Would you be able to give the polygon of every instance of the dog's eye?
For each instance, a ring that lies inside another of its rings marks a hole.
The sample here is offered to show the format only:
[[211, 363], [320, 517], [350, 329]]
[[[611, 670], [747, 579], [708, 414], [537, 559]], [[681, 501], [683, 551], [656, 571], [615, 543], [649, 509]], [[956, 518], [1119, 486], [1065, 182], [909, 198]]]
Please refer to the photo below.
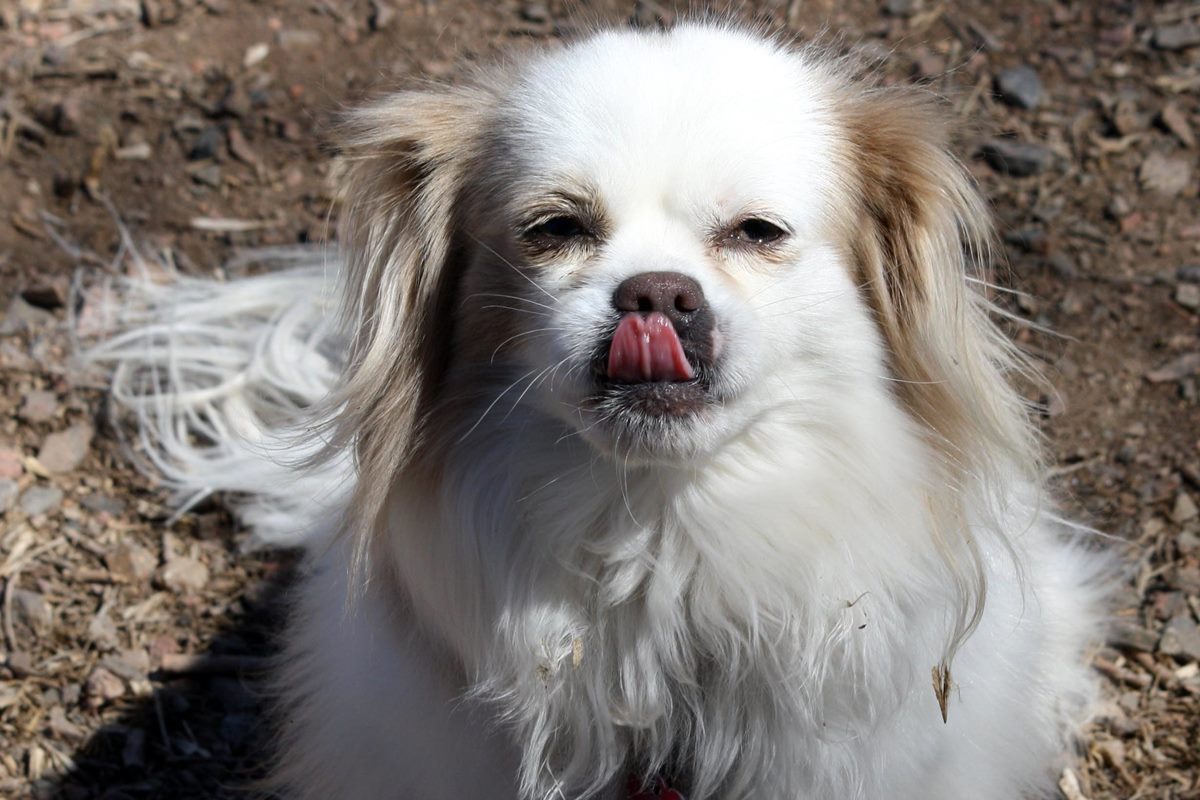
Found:
[[740, 242], [759, 245], [774, 243], [787, 235], [786, 231], [777, 225], [761, 218], [747, 218], [738, 224], [731, 233], [731, 238]]
[[527, 237], [553, 240], [565, 240], [591, 236], [590, 232], [581, 221], [571, 216], [561, 215], [546, 220], [528, 229], [526, 233]]

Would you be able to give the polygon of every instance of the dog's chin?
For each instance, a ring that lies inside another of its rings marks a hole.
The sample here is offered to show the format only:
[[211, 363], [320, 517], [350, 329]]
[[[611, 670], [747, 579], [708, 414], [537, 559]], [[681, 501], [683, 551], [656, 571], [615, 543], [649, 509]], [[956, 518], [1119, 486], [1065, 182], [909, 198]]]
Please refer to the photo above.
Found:
[[695, 458], [710, 450], [721, 438], [717, 408], [719, 404], [709, 387], [699, 380], [678, 382], [603, 383], [587, 402], [582, 437], [603, 453], [624, 459], [627, 463], [677, 463]]

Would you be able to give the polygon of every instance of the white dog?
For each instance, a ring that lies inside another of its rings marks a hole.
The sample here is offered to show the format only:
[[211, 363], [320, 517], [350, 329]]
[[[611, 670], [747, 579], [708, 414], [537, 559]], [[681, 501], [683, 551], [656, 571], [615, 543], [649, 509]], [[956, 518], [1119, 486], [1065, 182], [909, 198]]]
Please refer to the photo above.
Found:
[[[139, 410], [151, 455], [176, 489], [243, 491], [242, 511], [263, 541], [316, 541], [283, 668], [281, 783], [287, 797], [416, 800], [584, 798], [1013, 798], [1044, 795], [1053, 784], [1054, 764], [1094, 694], [1084, 647], [1098, 632], [1100, 559], [1066, 543], [1040, 489], [1035, 433], [1006, 375], [1022, 362], [991, 321], [978, 286], [990, 235], [982, 200], [950, 152], [937, 105], [914, 90], [866, 88], [824, 53], [791, 49], [729, 26], [685, 25], [668, 32], [613, 32], [479, 75], [462, 86], [402, 91], [350, 116], [345, 144], [343, 222], [336, 269], [306, 266], [224, 284], [183, 281], [126, 298], [125, 321], [141, 324], [96, 351], [117, 365], [116, 397]], [[325, 423], [284, 431], [287, 416], [329, 393]], [[336, 281], [344, 296], [343, 333], [333, 333], [322, 305]]]

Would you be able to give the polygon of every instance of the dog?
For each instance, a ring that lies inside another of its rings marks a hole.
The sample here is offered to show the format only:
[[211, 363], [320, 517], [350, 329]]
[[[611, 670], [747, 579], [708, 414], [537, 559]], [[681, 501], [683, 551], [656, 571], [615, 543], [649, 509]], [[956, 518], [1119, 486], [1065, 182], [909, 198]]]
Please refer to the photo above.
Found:
[[114, 368], [114, 397], [139, 415], [144, 454], [183, 499], [226, 490], [262, 543], [305, 543], [310, 553], [280, 670], [280, 784], [284, 797], [541, 800], [552, 798], [993, 798], [1044, 797], [1054, 786], [1055, 767], [1097, 691], [1084, 654], [1103, 620], [1104, 563], [1047, 501], [1030, 411], [1009, 381], [1026, 363], [997, 327], [986, 295], [990, 232], [984, 201], [948, 148], [948, 124], [938, 102], [917, 89], [870, 87], [840, 59], [729, 24], [686, 23], [665, 31], [611, 31], [477, 73], [458, 84], [401, 90], [348, 115], [342, 133], [338, 251], [252, 278], [125, 286], [121, 332], [92, 353]]

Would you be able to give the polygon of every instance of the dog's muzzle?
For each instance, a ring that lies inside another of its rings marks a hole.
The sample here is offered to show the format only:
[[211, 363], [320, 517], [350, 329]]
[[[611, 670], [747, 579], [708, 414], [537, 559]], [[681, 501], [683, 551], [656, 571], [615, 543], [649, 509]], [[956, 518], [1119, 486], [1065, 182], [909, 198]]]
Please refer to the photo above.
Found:
[[614, 292], [613, 305], [620, 317], [609, 347], [606, 375], [608, 381], [619, 384], [676, 383], [695, 380], [697, 376], [696, 362], [711, 357], [712, 314], [706, 303], [703, 291], [697, 281], [678, 272], [646, 272], [624, 280]]

